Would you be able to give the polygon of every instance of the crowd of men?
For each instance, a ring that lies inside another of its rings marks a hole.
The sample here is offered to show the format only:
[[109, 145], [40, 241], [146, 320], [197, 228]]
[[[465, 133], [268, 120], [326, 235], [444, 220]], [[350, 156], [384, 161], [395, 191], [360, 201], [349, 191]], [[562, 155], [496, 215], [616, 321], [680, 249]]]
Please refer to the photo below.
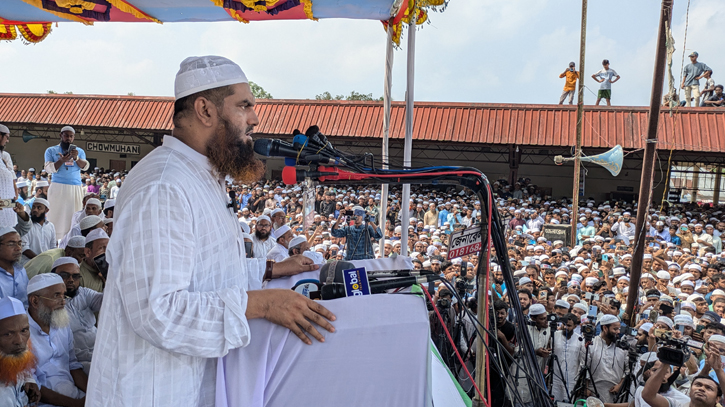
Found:
[[[626, 202], [586, 200], [576, 214], [567, 200], [546, 197], [526, 178], [511, 186], [503, 180], [492, 185], [498, 212], [505, 227], [508, 253], [491, 253], [491, 285], [501, 359], [507, 370], [501, 373], [493, 405], [532, 405], [530, 392], [516, 358], [522, 350], [513, 333], [524, 330], [530, 335], [542, 373], [551, 377], [547, 385], [556, 401], [570, 401], [575, 394], [596, 396], [607, 404], [630, 399], [642, 406], [714, 406], [721, 396], [720, 380], [725, 352], [725, 256], [722, 241], [725, 230], [725, 211], [716, 205], [689, 203], [649, 208], [640, 287], [629, 287], [637, 206]], [[57, 169], [47, 152], [45, 171], [17, 170], [3, 150], [4, 179], [14, 179], [15, 202], [0, 204], [3, 224], [0, 232], [0, 404], [15, 406], [40, 400], [44, 405], [82, 406], [94, 349], [97, 317], [101, 308], [108, 267], [104, 253], [112, 234], [114, 203], [126, 175], [88, 168], [81, 148], [70, 149], [74, 129], [63, 127], [61, 142]], [[318, 263], [401, 256], [403, 228], [407, 228], [409, 254], [416, 269], [434, 270], [462, 289], [466, 304], [458, 304], [451, 292], [441, 285], [433, 301], [446, 309], [475, 308], [478, 254], [447, 260], [450, 234], [480, 224], [485, 215], [480, 202], [465, 189], [413, 187], [410, 202], [404, 206], [400, 189], [391, 188], [386, 214], [381, 212], [381, 196], [378, 187], [317, 187], [313, 207], [301, 186], [288, 186], [272, 179], [245, 185], [228, 185], [229, 205], [235, 211], [243, 234], [247, 257], [279, 262], [301, 253]], [[703, 344], [693, 348], [681, 369], [658, 361], [656, 353], [664, 338], [691, 339]], [[575, 243], [548, 237], [547, 228], [570, 224], [576, 218]], [[636, 325], [629, 327], [621, 318], [630, 295], [637, 296]], [[475, 329], [469, 327], [456, 344], [470, 355], [475, 351]], [[515, 288], [506, 286], [499, 263], [507, 257], [514, 271]], [[511, 298], [519, 302], [528, 325], [521, 327], [513, 324]], [[61, 229], [48, 217], [60, 207], [67, 226]], [[442, 349], [445, 343], [436, 326], [432, 324], [434, 342]], [[67, 167], [76, 169], [77, 179], [59, 177]], [[9, 133], [0, 126], [0, 147], [5, 147]], [[59, 178], [67, 186], [50, 194]], [[402, 212], [408, 210], [410, 223], [402, 225]], [[62, 202], [80, 195], [79, 204]], [[584, 370], [588, 375], [576, 386]], [[519, 384], [504, 387], [506, 381]]]

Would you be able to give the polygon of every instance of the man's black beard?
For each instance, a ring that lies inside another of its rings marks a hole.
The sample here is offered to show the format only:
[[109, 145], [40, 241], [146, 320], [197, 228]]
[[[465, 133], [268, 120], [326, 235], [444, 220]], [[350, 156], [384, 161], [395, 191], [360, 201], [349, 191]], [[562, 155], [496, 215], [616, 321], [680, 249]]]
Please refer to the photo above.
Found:
[[271, 232], [263, 232], [260, 230], [256, 230], [255, 228], [255, 236], [260, 240], [265, 240], [269, 237]]
[[38, 198], [47, 199], [47, 195], [46, 194], [41, 192], [42, 193], [40, 193], [35, 197]]
[[27, 198], [27, 193], [25, 191], [21, 190], [19, 190], [19, 196], [24, 200], [28, 199]]
[[76, 296], [77, 294], [77, 289], [72, 290], [72, 291], [67, 289], [66, 293], [64, 294], [68, 297], [72, 298]]
[[522, 311], [525, 311], [529, 309], [530, 308], [530, 304], [524, 307], [522, 305]]
[[502, 284], [504, 283], [504, 279], [503, 278], [501, 279], [495, 279], [495, 283], [498, 284]]
[[221, 176], [229, 176], [237, 182], [250, 182], [259, 180], [264, 174], [265, 167], [263, 163], [255, 157], [252, 140], [242, 140], [243, 135], [251, 131], [254, 126], [249, 126], [244, 133], [237, 127], [220, 115], [220, 124], [215, 133], [207, 145], [206, 152], [207, 157], [217, 174]]
[[37, 216], [30, 215], [32, 216], [30, 216], [33, 223], [39, 223], [43, 221], [45, 221], [45, 213], [41, 214], [43, 215]]

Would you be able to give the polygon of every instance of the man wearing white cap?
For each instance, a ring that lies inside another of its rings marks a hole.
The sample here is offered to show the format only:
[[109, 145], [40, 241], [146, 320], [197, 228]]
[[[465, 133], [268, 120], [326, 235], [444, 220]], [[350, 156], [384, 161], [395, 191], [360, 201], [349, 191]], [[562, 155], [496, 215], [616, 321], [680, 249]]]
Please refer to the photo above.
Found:
[[37, 360], [36, 377], [41, 390], [41, 402], [56, 406], [73, 406], [82, 404], [78, 401], [84, 397], [87, 384], [87, 377], [76, 357], [73, 342], [73, 334], [69, 325], [69, 316], [65, 306], [66, 285], [63, 280], [57, 273], [36, 274], [28, 284], [29, 307], [28, 311], [33, 353]]
[[[533, 324], [526, 327], [536, 354], [536, 359], [541, 372], [543, 373], [551, 353], [550, 344], [550, 330], [548, 325], [546, 308], [541, 304], [532, 304], [529, 309], [529, 315]], [[511, 372], [518, 382], [517, 389], [522, 402], [526, 405], [530, 405], [532, 398], [525, 375], [516, 364], [511, 366]]]
[[259, 259], [266, 259], [269, 252], [276, 244], [276, 240], [272, 235], [272, 223], [270, 218], [266, 215], [258, 216], [255, 226], [254, 234], [252, 235], [253, 249], [254, 254], [253, 257]]
[[[620, 319], [613, 315], [605, 314], [597, 321], [601, 327], [601, 333], [593, 339], [592, 344], [588, 347], [589, 351], [586, 363], [590, 370], [593, 381], [589, 386], [590, 391], [596, 390], [600, 400], [606, 403], [612, 403], [624, 380], [627, 357], [627, 352], [617, 347], [616, 342], [620, 329]], [[580, 352], [579, 360], [580, 368], [584, 367], [586, 354], [584, 346]]]
[[635, 225], [631, 220], [631, 212], [624, 212], [618, 219], [611, 228], [612, 232], [616, 232], [618, 238], [622, 240], [625, 244], [629, 245], [630, 241], [634, 239]]
[[[59, 244], [59, 247], [63, 248], [66, 246], [69, 239], [75, 236], [86, 235], [90, 230], [83, 234], [82, 231], [92, 226], [102, 227], [104, 216], [102, 209], [102, 205], [99, 199], [91, 197], [85, 203], [84, 209], [80, 211], [83, 215], [79, 217], [68, 232], [63, 238]], [[94, 224], [89, 223], [89, 218], [97, 219]]]
[[281, 208], [276, 208], [271, 211], [269, 216], [272, 223], [272, 230], [271, 234], [276, 240], [280, 234], [277, 233], [277, 230], [285, 224], [285, 220], [286, 216], [284, 210]]
[[0, 405], [7, 407], [24, 407], [30, 403], [37, 403], [40, 399], [40, 391], [32, 375], [35, 364], [35, 358], [29, 348], [30, 340], [29, 322], [23, 303], [16, 299], [11, 297], [0, 298]]
[[23, 256], [21, 259], [21, 264], [25, 264], [29, 260], [46, 251], [57, 247], [56, 231], [53, 223], [46, 218], [50, 210], [50, 205], [48, 201], [42, 198], [37, 198], [33, 204], [30, 214], [32, 222], [32, 226], [29, 232], [22, 237], [23, 247]]
[[[309, 248], [309, 244], [306, 238], [300, 235], [293, 238], [291, 240], [288, 247], [289, 247], [288, 252], [289, 256], [300, 254], [304, 254]], [[332, 245], [333, 247], [338, 245]]]
[[295, 237], [292, 231], [289, 226], [283, 225], [275, 231], [277, 236], [276, 241], [276, 245], [269, 251], [267, 255], [267, 259], [272, 260], [278, 262], [282, 261], [290, 257], [288, 253], [290, 240]]
[[102, 228], [92, 230], [85, 238], [84, 259], [80, 264], [80, 272], [82, 277], [81, 286], [91, 289], [98, 292], [103, 292], [106, 277], [103, 275], [107, 270], [108, 263], [106, 261], [105, 255], [109, 240], [109, 237]]
[[88, 374], [92, 357], [96, 335], [96, 314], [100, 311], [103, 298], [103, 294], [85, 287], [80, 287], [81, 276], [79, 264], [74, 257], [61, 257], [52, 264], [52, 272], [58, 275], [63, 279], [66, 289], [66, 302], [65, 307], [70, 317], [70, 327], [73, 333], [75, 354], [78, 360], [83, 366], [84, 373]]
[[69, 240], [68, 244], [64, 249], [58, 248], [49, 250], [42, 253], [27, 262], [24, 266], [29, 279], [38, 274], [47, 273], [51, 271], [53, 263], [60, 257], [74, 257], [79, 263], [82, 262], [85, 256], [85, 237], [81, 236], [75, 236]]
[[10, 154], [4, 149], [10, 138], [9, 129], [4, 125], [0, 124], [0, 149], [2, 161], [0, 165], [0, 227], [13, 226], [17, 223], [17, 218], [13, 210], [14, 204], [12, 200], [18, 198], [18, 193], [16, 185], [17, 176], [13, 168], [13, 163]]
[[50, 213], [49, 220], [56, 226], [56, 239], [61, 240], [71, 227], [72, 214], [81, 209], [84, 195], [80, 172], [88, 169], [89, 164], [86, 160], [86, 154], [83, 149], [73, 144], [75, 133], [74, 127], [64, 126], [60, 132], [60, 144], [49, 147], [45, 150], [44, 159], [45, 163], [44, 168], [49, 174], [53, 174], [52, 183], [48, 191], [48, 199], [55, 209]]
[[328, 321], [335, 317], [321, 305], [291, 290], [260, 290], [263, 280], [315, 270], [320, 267], [304, 256], [294, 256], [277, 264], [264, 259], [246, 259], [242, 232], [236, 218], [227, 206], [228, 197], [223, 180], [227, 176], [239, 184], [259, 179], [265, 167], [254, 155], [251, 135], [259, 120], [254, 110], [255, 100], [241, 67], [226, 58], [207, 56], [185, 58], [176, 77], [173, 136], [166, 136], [162, 144], [140, 161], [126, 179], [123, 192], [116, 201], [114, 234], [107, 251], [109, 271], [94, 353], [105, 355], [92, 363], [86, 404], [90, 406], [214, 406], [217, 360], [231, 350], [248, 345], [251, 335], [248, 319], [263, 318], [289, 329], [308, 345], [312, 343], [308, 335], [318, 340], [324, 339], [313, 323], [329, 331], [335, 331]]
[[10, 227], [5, 227], [0, 229], [0, 298], [9, 297], [13, 297], [19, 300], [27, 307], [27, 287], [29, 279], [25, 270], [18, 262], [22, 255], [22, 242], [20, 236], [14, 228]]
[[553, 353], [556, 357], [557, 362], [553, 368], [554, 375], [552, 385], [553, 389], [552, 393], [556, 401], [568, 402], [575, 386], [577, 377], [579, 370], [579, 355], [584, 343], [581, 339], [581, 335], [575, 332], [580, 323], [580, 318], [572, 313], [568, 313], [563, 318], [564, 329], [555, 332]]

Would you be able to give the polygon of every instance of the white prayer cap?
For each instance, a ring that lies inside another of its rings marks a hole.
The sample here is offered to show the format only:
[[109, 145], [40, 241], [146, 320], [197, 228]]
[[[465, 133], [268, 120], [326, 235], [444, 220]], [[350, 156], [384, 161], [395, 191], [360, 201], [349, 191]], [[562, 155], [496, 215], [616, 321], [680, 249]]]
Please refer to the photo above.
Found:
[[717, 342], [725, 344], [725, 336], [717, 334], [710, 336], [708, 342]]
[[643, 257], [643, 259], [651, 259], [653, 258], [652, 254], [646, 253], [648, 254], [644, 254]]
[[686, 326], [693, 328], [695, 327], [694, 322], [692, 318], [688, 313], [688, 315], [684, 315], [680, 314], [682, 315], [676, 315], [674, 318], [674, 323], [675, 325]]
[[287, 225], [283, 225], [274, 232], [276, 237], [280, 237], [292, 229]]
[[109, 199], [105, 201], [104, 206], [103, 205], [104, 210], [107, 209], [113, 208], [115, 205], [115, 199]]
[[630, 254], [626, 254], [622, 256], [622, 259], [632, 258], [632, 255]]
[[556, 301], [555, 305], [556, 307], [560, 307], [568, 309], [570, 308], [570, 305], [566, 300], [560, 299]]
[[265, 220], [271, 223], [271, 219], [266, 215], [262, 215], [257, 218], [257, 223], [262, 222], [260, 221]]
[[[49, 203], [46, 199], [40, 198], [36, 198], [34, 202], [34, 203], [38, 203], [44, 205], [49, 211], [50, 207]], [[37, 183], [36, 184], [37, 186]]]
[[695, 284], [693, 282], [689, 280], [686, 280], [681, 283], [681, 287], [688, 286], [694, 287]]
[[29, 282], [27, 286], [27, 293], [30, 294], [51, 286], [59, 284], [64, 285], [63, 279], [59, 275], [52, 273], [42, 273], [34, 276]]
[[104, 218], [103, 221], [105, 225], [110, 224], [108, 223], [113, 223], [114, 221], [114, 219], [112, 218]]
[[177, 100], [193, 94], [207, 90], [240, 83], [248, 83], [248, 79], [242, 70], [237, 64], [226, 58], [218, 56], [203, 56], [201, 57], [188, 57], [181, 62], [179, 71], [177, 72], [175, 80], [175, 99]]
[[649, 322], [647, 322], [641, 325], [639, 329], [644, 331], [648, 333], [653, 326], [653, 324]]
[[657, 272], [657, 278], [659, 279], [670, 280], [670, 274], [666, 271], [660, 270], [662, 271]]
[[245, 222], [239, 222], [240, 224], [241, 229], [243, 233], [249, 234], [250, 233], [250, 229], [249, 225]]
[[10, 131], [9, 130], [7, 126], [0, 124], [0, 133], [9, 134]]
[[60, 133], [62, 133], [66, 131], [70, 131], [75, 134], [76, 132], [73, 127], [67, 125], [61, 128]]
[[659, 322], [663, 323], [669, 327], [670, 329], [674, 326], [674, 322], [668, 317], [664, 316], [660, 316], [657, 320], [658, 324]]
[[75, 236], [71, 238], [70, 238], [67, 244], [67, 247], [74, 248], [84, 248], [86, 239], [84, 236]]
[[724, 291], [720, 289], [716, 289], [712, 292], [711, 297], [711, 298], [715, 296], [725, 296], [725, 291]]
[[646, 352], [640, 356], [639, 361], [644, 363], [653, 362], [658, 360], [657, 356], [657, 352]]
[[592, 286], [596, 284], [599, 280], [597, 278], [593, 277], [587, 277], [585, 280], [585, 285], [588, 286]]
[[73, 264], [77, 266], [79, 265], [78, 261], [75, 258], [71, 257], [61, 257], [54, 261], [52, 265], [51, 270], [52, 270], [62, 265], [69, 264]]
[[524, 277], [519, 280], [519, 285], [522, 285], [532, 283], [532, 280], [528, 277]]
[[297, 236], [292, 239], [291, 240], [289, 244], [289, 248], [292, 248], [297, 246], [307, 241], [307, 239], [303, 236]]
[[99, 216], [93, 215], [89, 215], [91, 216], [87, 216], [81, 220], [79, 224], [80, 230], [86, 230], [102, 222], [102, 220]]
[[605, 314], [600, 318], [599, 322], [601, 326], [612, 324], [618, 322], [620, 322], [619, 318], [613, 315]]
[[[49, 185], [48, 181], [43, 181], [41, 180], [36, 182], [36, 187], [48, 187]], [[36, 198], [36, 202], [39, 199], [41, 198]]]
[[28, 186], [28, 182], [26, 181], [17, 181], [16, 184], [17, 188], [27, 187]]
[[22, 302], [14, 297], [6, 296], [0, 300], [0, 320], [8, 318], [14, 316], [19, 315], [26, 314], [24, 306]]
[[11, 227], [3, 227], [1, 228], [0, 229], [0, 238], [10, 233], [18, 233], [15, 228]]
[[688, 308], [694, 310], [692, 311], [696, 310], [696, 305], [692, 302], [687, 301], [683, 301], [681, 304], [681, 308], [683, 309]]
[[103, 229], [99, 228], [100, 229], [95, 229], [90, 232], [86, 237], [85, 243], [87, 244], [100, 239], [109, 239], [109, 237], [105, 231]]
[[568, 277], [568, 273], [565, 271], [562, 270], [555, 273], [555, 278], [557, 278], [561, 276], [566, 277]]
[[573, 308], [576, 308], [581, 310], [585, 312], [589, 311], [588, 310], [587, 306], [584, 304], [580, 302], [578, 302], [574, 304]]
[[275, 208], [277, 209], [272, 210], [270, 214], [272, 216], [276, 215], [278, 213], [284, 213], [284, 210], [280, 208]]
[[694, 293], [696, 294], [692, 294], [686, 298], [688, 302], [693, 302], [696, 300], [705, 300], [704, 296], [700, 295], [702, 294]]
[[529, 311], [529, 315], [531, 316], [535, 316], [543, 314], [546, 314], [546, 310], [543, 304], [534, 304], [530, 306]]
[[626, 271], [624, 267], [614, 267], [613, 270], [613, 275], [618, 276], [620, 276], [626, 274]]
[[102, 204], [100, 200], [96, 198], [90, 198], [86, 203], [86, 207], [89, 205], [95, 205], [99, 207], [102, 207]]

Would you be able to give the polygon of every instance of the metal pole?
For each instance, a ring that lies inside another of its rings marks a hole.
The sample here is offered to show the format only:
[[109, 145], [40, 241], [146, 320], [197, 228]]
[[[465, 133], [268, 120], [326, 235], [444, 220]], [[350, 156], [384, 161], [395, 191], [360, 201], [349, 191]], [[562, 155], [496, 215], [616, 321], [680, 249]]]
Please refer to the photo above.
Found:
[[[415, 58], [415, 48], [416, 18], [411, 16], [408, 28], [407, 70], [406, 103], [406, 113], [405, 118], [406, 128], [404, 150], [404, 166], [408, 167], [411, 165], [412, 147], [413, 120], [414, 116], [414, 80]], [[401, 240], [401, 256], [408, 256], [408, 230], [410, 215], [409, 211], [410, 197], [410, 184], [404, 184], [402, 189], [401, 210], [401, 227], [402, 231]], [[415, 14], [417, 8], [414, 3], [413, 9]]]
[[[393, 19], [391, 18], [388, 23], [386, 51], [384, 89], [384, 114], [383, 129], [382, 160], [383, 161], [382, 168], [387, 170], [388, 166], [389, 148], [388, 150], [389, 140], [389, 134], [391, 113], [392, 70], [394, 57], [392, 35], [393, 37]], [[381, 192], [380, 215], [379, 225], [383, 235], [380, 241], [379, 247], [381, 258], [384, 257], [384, 251], [386, 227], [386, 220], [388, 196], [388, 185], [383, 183]]]
[[651, 95], [648, 123], [648, 130], [644, 153], [643, 167], [642, 171], [637, 210], [634, 250], [631, 267], [630, 288], [624, 318], [630, 327], [635, 325], [635, 315], [633, 311], [639, 297], [638, 292], [640, 281], [641, 269], [644, 252], [646, 232], [645, 228], [646, 218], [651, 200], [651, 188], [654, 171], [658, 124], [659, 120], [666, 61], [666, 25], [670, 23], [673, 0], [662, 0], [654, 72]]
[[588, 0], [582, 0], [582, 12], [581, 21], [580, 44], [579, 77], [576, 131], [576, 140], [574, 158], [574, 170], [573, 191], [571, 220], [570, 218], [572, 228], [571, 232], [572, 246], [576, 246], [577, 234], [578, 212], [581, 168], [580, 163], [581, 151], [583, 118], [584, 90], [583, 78], [584, 74], [585, 64], [586, 30]]

